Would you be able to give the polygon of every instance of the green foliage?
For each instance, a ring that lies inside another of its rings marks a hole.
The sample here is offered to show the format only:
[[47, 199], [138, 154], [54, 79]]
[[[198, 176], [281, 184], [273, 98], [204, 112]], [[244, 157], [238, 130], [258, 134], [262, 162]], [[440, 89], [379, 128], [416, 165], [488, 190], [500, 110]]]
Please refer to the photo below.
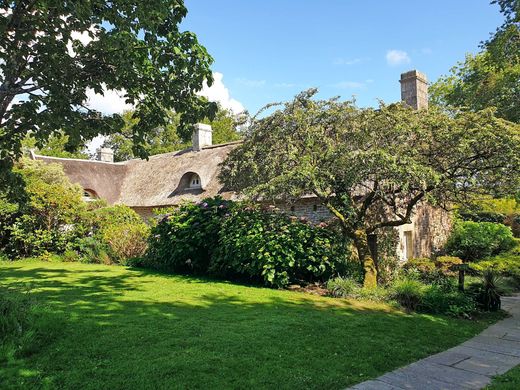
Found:
[[24, 202], [14, 205], [3, 201], [0, 220], [0, 229], [6, 232], [7, 240], [2, 243], [5, 252], [11, 257], [36, 256], [46, 252], [64, 252], [67, 242], [84, 234], [86, 230], [85, 222], [86, 208], [81, 198], [83, 192], [79, 186], [71, 184], [60, 165], [54, 164], [45, 164], [39, 161], [21, 160], [15, 168], [15, 172], [21, 175], [25, 183], [25, 190], [26, 198]]
[[166, 216], [151, 232], [148, 252], [143, 262], [144, 265], [176, 272], [217, 275], [225, 278], [246, 280], [277, 287], [284, 287], [291, 283], [322, 281], [337, 273], [347, 272], [347, 260], [349, 252], [344, 244], [340, 244], [335, 235], [327, 230], [307, 224], [285, 215], [265, 212], [255, 207], [233, 203], [217, 198], [206, 199], [198, 204], [185, 204], [171, 214]]
[[[166, 124], [160, 127], [154, 128], [147, 132], [144, 138], [142, 147], [148, 155], [152, 155], [185, 149], [191, 146], [191, 134], [183, 133], [180, 129], [180, 115], [168, 111]], [[132, 136], [134, 129], [139, 124], [139, 119], [134, 117], [134, 111], [127, 111], [122, 116], [124, 123], [119, 132], [109, 135], [105, 142], [105, 146], [112, 148], [114, 151], [114, 161], [123, 161], [138, 157], [134, 152], [134, 143]], [[213, 131], [212, 135], [214, 144], [218, 144], [238, 140], [240, 137], [236, 129], [237, 124], [235, 118], [231, 112], [219, 107], [214, 119], [210, 120], [206, 118], [200, 122], [211, 124]]]
[[174, 212], [166, 216], [151, 231], [149, 246], [149, 250], [144, 261], [144, 265], [170, 271], [184, 273], [207, 274], [213, 253], [217, 247], [219, 234], [223, 218], [230, 206], [230, 202], [225, 201], [220, 197], [205, 199], [197, 204], [187, 203], [182, 205]]
[[91, 263], [112, 264], [112, 260], [108, 254], [107, 244], [98, 237], [80, 237], [72, 242], [71, 241], [63, 255], [65, 261], [79, 261], [83, 263]]
[[4, 362], [26, 352], [34, 342], [35, 335], [35, 317], [34, 308], [35, 304], [28, 291], [20, 291], [0, 286], [0, 362]]
[[485, 222], [479, 222], [466, 221], [464, 222], [458, 222], [455, 226], [446, 244], [446, 249], [449, 254], [459, 257], [466, 261], [473, 261], [499, 254], [512, 248], [515, 244], [515, 242], [510, 228], [500, 224]]
[[418, 311], [435, 314], [445, 314], [452, 315], [456, 317], [464, 317], [469, 318], [477, 309], [474, 301], [471, 295], [462, 293], [453, 288], [449, 289], [443, 286], [435, 284], [431, 284], [424, 288], [422, 295], [420, 304], [418, 306]]
[[354, 280], [346, 277], [339, 276], [328, 280], [326, 286], [328, 291], [331, 296], [341, 298], [346, 298], [351, 296], [362, 287], [360, 284]]
[[468, 290], [473, 295], [476, 302], [483, 310], [490, 311], [495, 311], [499, 310], [501, 306], [500, 291], [501, 278], [496, 271], [489, 269], [482, 271], [482, 279], [480, 283], [472, 284]]
[[169, 388], [190, 389], [338, 389], [352, 386], [368, 377], [373, 378], [417, 360], [458, 345], [485, 329], [496, 316], [485, 315], [470, 321], [434, 315], [404, 315], [391, 305], [366, 301], [345, 301], [304, 293], [246, 286], [202, 278], [166, 275], [158, 272], [80, 263], [53, 263], [25, 260], [15, 263], [0, 264], [0, 276], [6, 284], [31, 283], [34, 287], [34, 294], [53, 321], [62, 319], [56, 342], [39, 349], [27, 359], [0, 365], [2, 389], [112, 389]]
[[518, 125], [496, 118], [491, 109], [478, 113], [466, 112], [453, 112], [448, 114], [438, 109], [416, 111], [401, 104], [382, 105], [378, 108], [358, 108], [351, 102], [342, 102], [337, 99], [323, 100], [313, 99], [318, 90], [312, 89], [301, 93], [268, 116], [252, 121], [242, 145], [233, 150], [223, 164], [220, 178], [227, 188], [255, 199], [275, 199], [289, 203], [311, 193], [337, 218], [344, 235], [354, 241], [360, 262], [371, 271], [366, 280], [374, 280], [367, 238], [371, 234], [379, 234], [381, 229], [409, 223], [412, 213], [421, 201], [445, 204], [475, 193], [508, 193], [520, 187], [520, 134]]
[[452, 283], [447, 283], [441, 284], [437, 283], [427, 284], [416, 279], [408, 277], [396, 281], [390, 289], [390, 298], [395, 300], [407, 310], [435, 314], [445, 314], [460, 317], [469, 318], [477, 309], [472, 295], [459, 292]]
[[414, 279], [401, 279], [396, 281], [393, 285], [390, 297], [395, 300], [403, 307], [407, 310], [413, 311], [416, 310], [422, 301], [426, 285], [419, 281]]
[[[334, 275], [347, 273], [349, 254], [347, 245], [341, 243], [337, 236], [328, 230], [305, 223], [296, 218], [276, 213], [266, 212], [257, 207], [247, 206], [239, 206], [233, 208], [222, 224], [218, 246], [215, 252], [210, 269], [212, 273], [226, 277], [251, 280], [264, 283], [269, 286], [282, 287], [292, 283], [302, 283], [326, 280]], [[358, 264], [354, 264], [349, 271], [358, 277], [360, 272]]]
[[430, 95], [432, 102], [440, 105], [462, 107], [475, 111], [481, 110], [491, 106], [496, 108], [497, 116], [520, 124], [520, 86], [518, 82], [520, 75], [520, 7], [517, 0], [498, 0], [491, 3], [498, 3], [505, 18], [503, 25], [482, 45], [482, 51], [475, 55], [467, 55], [465, 61], [458, 64], [452, 68], [449, 75], [442, 77], [430, 87]]
[[492, 198], [485, 198], [483, 199], [476, 200], [458, 210], [457, 215], [463, 220], [468, 220], [476, 222], [488, 222], [501, 223], [510, 227], [515, 237], [520, 237], [520, 203], [514, 198], [500, 198], [496, 199]]
[[95, 232], [99, 232], [100, 235], [103, 235], [105, 231], [109, 230], [116, 226], [124, 224], [143, 224], [142, 218], [133, 210], [127, 206], [123, 205], [116, 205], [112, 206], [104, 207], [94, 209], [91, 213], [91, 217]]
[[97, 262], [102, 263], [125, 263], [128, 258], [143, 255], [149, 228], [132, 209], [122, 205], [107, 207], [101, 202], [84, 203], [81, 187], [72, 184], [64, 173], [61, 165], [44, 163], [39, 161], [22, 160], [17, 164], [15, 172], [21, 175], [25, 183], [26, 201], [18, 203], [7, 202], [5, 197], [0, 196], [0, 230], [3, 234], [0, 243], [0, 249], [12, 258], [32, 256], [45, 256], [49, 253], [64, 254], [65, 261]]
[[86, 145], [85, 143], [72, 147], [68, 144], [69, 136], [59, 132], [60, 133], [51, 134], [48, 139], [37, 141], [34, 137], [29, 136], [24, 139], [22, 143], [24, 150], [31, 150], [35, 149], [37, 154], [54, 157], [67, 158], [88, 159], [88, 155], [86, 152]]
[[366, 301], [381, 302], [387, 302], [390, 300], [388, 288], [379, 287], [371, 288], [365, 288], [356, 280], [348, 277], [338, 276], [328, 280], [326, 286], [330, 296], [341, 298], [347, 298]]
[[486, 270], [490, 270], [500, 274], [504, 277], [512, 277], [516, 283], [516, 287], [520, 289], [520, 245], [517, 240], [517, 245], [509, 251], [493, 257], [484, 259], [470, 265], [472, 269], [481, 272], [485, 272]]
[[134, 152], [143, 158], [147, 152], [141, 146], [148, 131], [166, 124], [166, 111], [171, 110], [181, 114], [181, 124], [192, 123], [216, 112], [216, 105], [197, 95], [206, 81], [212, 83], [211, 58], [192, 32], [179, 30], [179, 25], [188, 12], [182, 0], [130, 0], [113, 2], [75, 2], [55, 1], [51, 3], [38, 1], [4, 3], [5, 10], [0, 17], [0, 70], [3, 75], [0, 88], [0, 159], [9, 160], [19, 156], [21, 142], [29, 132], [41, 144], [59, 130], [69, 137], [67, 142], [71, 148], [99, 134], [115, 133], [123, 123], [119, 115], [105, 116], [88, 108], [86, 104], [89, 90], [102, 94], [109, 90], [118, 91], [124, 98], [126, 103], [135, 106], [135, 117], [140, 118], [133, 130]]
[[402, 267], [402, 272], [405, 277], [410, 278], [417, 279], [424, 283], [437, 286], [446, 290], [450, 290], [453, 285], [453, 281], [452, 277], [457, 274], [455, 266], [462, 263], [462, 259], [455, 257], [441, 256], [434, 259], [424, 258], [417, 258], [408, 260]]
[[109, 229], [105, 229], [103, 235], [103, 242], [105, 242], [108, 248], [109, 255], [114, 262], [118, 264], [127, 265], [127, 261], [131, 261], [131, 259], [138, 258], [144, 255], [147, 247], [147, 242], [150, 231], [149, 227], [142, 222], [137, 224], [127, 223], [113, 226]]

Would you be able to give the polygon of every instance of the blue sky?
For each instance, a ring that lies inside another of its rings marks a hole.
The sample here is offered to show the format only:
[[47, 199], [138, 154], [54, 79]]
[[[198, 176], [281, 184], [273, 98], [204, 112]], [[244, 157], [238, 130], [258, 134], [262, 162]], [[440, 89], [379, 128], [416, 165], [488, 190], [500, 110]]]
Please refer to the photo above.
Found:
[[185, 0], [189, 13], [181, 28], [196, 32], [200, 41], [214, 58], [213, 70], [221, 74], [214, 92], [224, 100], [234, 99], [233, 104], [241, 104], [253, 113], [269, 102], [287, 100], [303, 89], [315, 86], [320, 89], [320, 96], [325, 98], [339, 95], [346, 99], [355, 94], [359, 106], [375, 106], [378, 98], [388, 102], [399, 100], [400, 96], [398, 78], [403, 71], [417, 69], [427, 74], [429, 80], [434, 81], [469, 53], [477, 52], [479, 43], [488, 37], [503, 21], [496, 5], [490, 5], [488, 0], [444, 0], [426, 1], [396, 0], [392, 1], [374, 0]]

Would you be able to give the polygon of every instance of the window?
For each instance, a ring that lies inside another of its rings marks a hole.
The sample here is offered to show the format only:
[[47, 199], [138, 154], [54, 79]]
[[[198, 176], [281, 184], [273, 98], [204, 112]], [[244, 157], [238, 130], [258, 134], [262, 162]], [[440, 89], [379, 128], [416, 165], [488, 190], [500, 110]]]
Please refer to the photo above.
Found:
[[84, 189], [82, 199], [87, 202], [96, 200], [98, 197], [95, 191], [88, 189]]
[[196, 189], [201, 188], [201, 182], [200, 178], [197, 174], [193, 174], [190, 180], [190, 183], [189, 188]]
[[406, 258], [406, 260], [413, 258], [413, 232], [411, 231], [405, 231], [404, 233], [404, 237], [405, 251], [404, 251]]

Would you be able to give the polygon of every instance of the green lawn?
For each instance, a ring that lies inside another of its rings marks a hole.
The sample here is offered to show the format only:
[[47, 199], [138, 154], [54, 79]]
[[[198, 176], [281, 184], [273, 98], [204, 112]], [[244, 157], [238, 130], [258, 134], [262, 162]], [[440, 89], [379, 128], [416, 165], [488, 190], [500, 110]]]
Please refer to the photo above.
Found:
[[339, 389], [373, 377], [454, 345], [474, 335], [487, 326], [486, 321], [469, 321], [429, 315], [409, 315], [384, 304], [366, 303], [319, 297], [301, 293], [252, 287], [195, 278], [176, 276], [112, 266], [30, 261], [0, 263], [0, 283], [8, 285], [32, 284], [34, 296], [45, 306], [42, 321], [53, 325], [52, 340], [29, 357], [0, 366], [0, 388], [125, 389], [326, 389]]
[[490, 390], [516, 390], [520, 389], [520, 366], [517, 366], [505, 374], [498, 376], [494, 378], [492, 384], [487, 388]]

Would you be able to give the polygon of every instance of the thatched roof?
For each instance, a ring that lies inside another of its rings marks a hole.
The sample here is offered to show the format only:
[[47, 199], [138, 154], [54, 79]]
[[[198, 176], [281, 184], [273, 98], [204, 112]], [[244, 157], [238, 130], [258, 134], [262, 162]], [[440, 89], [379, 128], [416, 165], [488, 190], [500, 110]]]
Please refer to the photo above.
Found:
[[[58, 163], [62, 165], [67, 176], [74, 182], [80, 184], [83, 188], [94, 192], [101, 198], [112, 204], [123, 204], [138, 207], [154, 207], [176, 205], [184, 201], [196, 201], [219, 194], [225, 198], [229, 199], [233, 197], [233, 193], [223, 191], [222, 185], [218, 179], [220, 168], [220, 163], [224, 161], [230, 151], [234, 149], [241, 141], [230, 143], [204, 147], [201, 151], [195, 152], [190, 149], [151, 156], [148, 161], [139, 159], [135, 159], [118, 163], [112, 163], [88, 160], [70, 159], [33, 155], [34, 159], [41, 160], [50, 163]], [[201, 183], [201, 189], [189, 189], [189, 181], [194, 173], [200, 177]]]

